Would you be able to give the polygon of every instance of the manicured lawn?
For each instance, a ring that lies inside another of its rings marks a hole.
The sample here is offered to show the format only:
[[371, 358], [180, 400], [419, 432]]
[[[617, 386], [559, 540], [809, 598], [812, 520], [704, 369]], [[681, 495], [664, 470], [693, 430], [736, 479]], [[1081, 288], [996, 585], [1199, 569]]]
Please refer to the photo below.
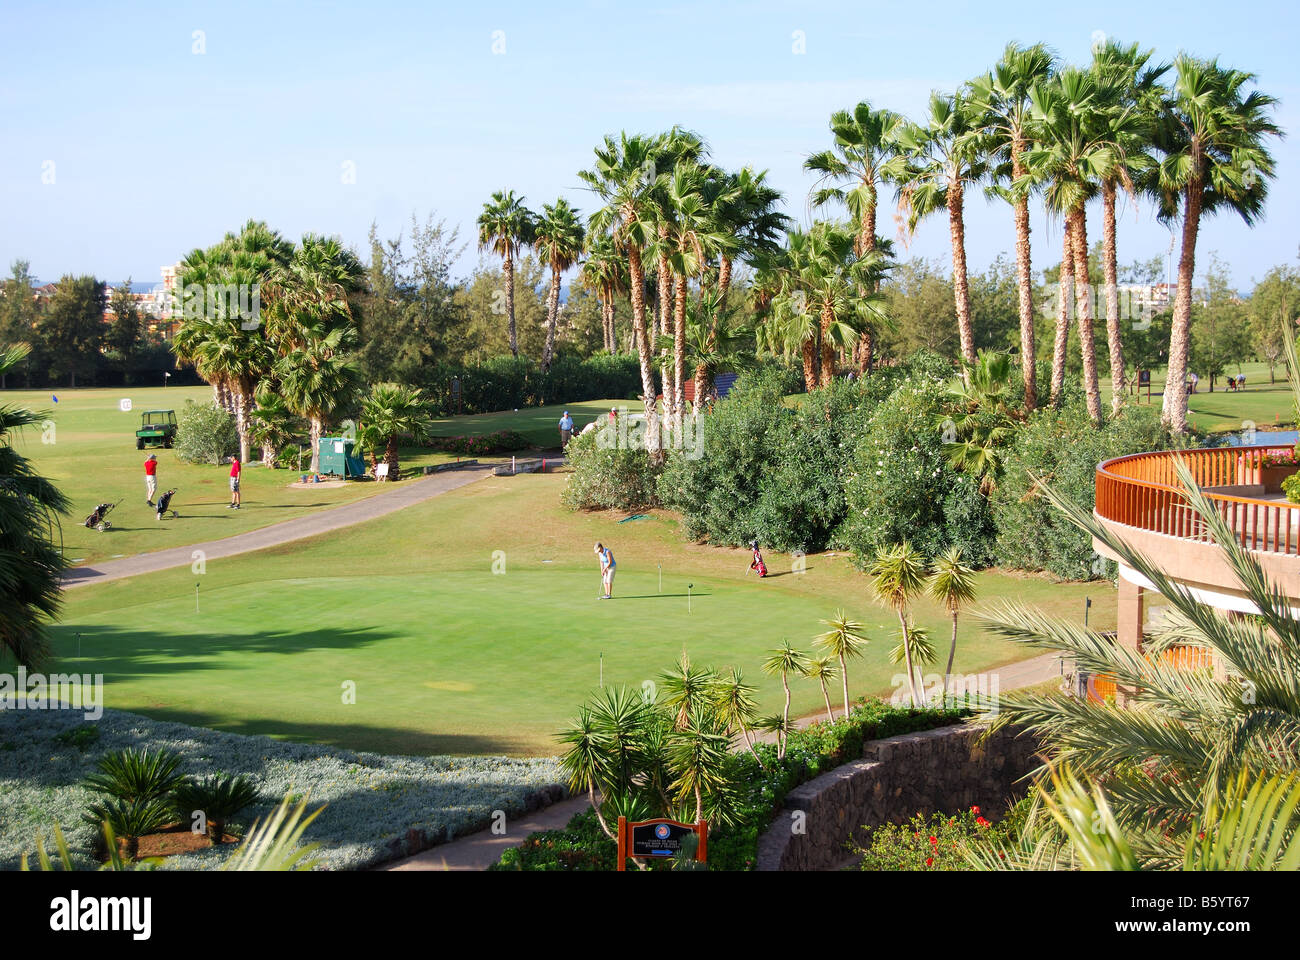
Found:
[[[1286, 382], [1284, 365], [1279, 365], [1277, 372], [1278, 382], [1270, 385], [1268, 366], [1264, 363], [1245, 363], [1229, 367], [1229, 374], [1244, 373], [1247, 378], [1246, 390], [1240, 393], [1227, 391], [1222, 378], [1217, 379], [1214, 393], [1209, 393], [1209, 378], [1201, 377], [1196, 393], [1189, 396], [1189, 421], [1198, 429], [1213, 433], [1242, 431], [1247, 421], [1252, 421], [1258, 430], [1269, 430], [1276, 424], [1294, 423], [1295, 413], [1290, 385]], [[1158, 410], [1163, 400], [1164, 369], [1153, 373], [1150, 403]], [[1104, 369], [1101, 373], [1105, 403], [1109, 401], [1109, 379]], [[1130, 401], [1146, 405], [1146, 392], [1144, 388], [1137, 399]]]
[[[803, 574], [792, 573], [790, 558], [771, 554], [765, 582], [746, 574], [748, 553], [682, 543], [670, 514], [623, 523], [619, 514], [570, 514], [557, 505], [563, 473], [486, 479], [391, 516], [307, 541], [210, 563], [201, 577], [187, 568], [70, 591], [62, 623], [54, 631], [59, 670], [105, 674], [106, 705], [168, 720], [388, 753], [537, 755], [557, 752], [553, 736], [601, 679], [640, 688], [669, 666], [684, 648], [697, 663], [739, 667], [758, 688], [763, 713], [780, 710], [780, 683], [759, 671], [763, 653], [786, 637], [807, 650], [821, 619], [842, 607], [866, 622], [873, 643], [849, 671], [854, 695], [888, 693], [897, 669], [888, 662], [896, 620], [870, 600], [866, 582], [842, 556], [812, 555]], [[1094, 597], [1093, 625], [1114, 624], [1109, 584], [1056, 584], [1037, 578], [986, 572], [980, 576], [980, 601], [1016, 597], [1063, 616], [1082, 616], [1084, 596]], [[956, 669], [969, 674], [1036, 653], [988, 638], [967, 617], [962, 626]], [[598, 576], [592, 545], [597, 538], [611, 545], [619, 562], [614, 601], [597, 600]], [[945, 652], [949, 620], [935, 605], [922, 603], [917, 618]], [[796, 714], [820, 707], [821, 691], [808, 680], [794, 680]], [[343, 702], [354, 684], [355, 703]]]
[[575, 430], [580, 430], [590, 422], [608, 413], [611, 407], [626, 407], [629, 412], [643, 412], [643, 406], [639, 400], [607, 399], [545, 406], [477, 415], [457, 416], [436, 421], [431, 433], [436, 436], [481, 435], [504, 430], [513, 430], [520, 433], [534, 445], [544, 449], [559, 448], [558, 424], [565, 410], [569, 411], [575, 423]]

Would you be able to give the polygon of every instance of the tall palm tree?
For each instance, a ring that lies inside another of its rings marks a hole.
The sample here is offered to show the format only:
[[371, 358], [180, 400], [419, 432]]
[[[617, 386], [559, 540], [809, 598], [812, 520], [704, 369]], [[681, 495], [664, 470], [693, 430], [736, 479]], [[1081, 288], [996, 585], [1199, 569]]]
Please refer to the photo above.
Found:
[[578, 212], [561, 197], [554, 205], [543, 205], [543, 210], [534, 227], [533, 245], [540, 257], [551, 269], [552, 277], [547, 306], [547, 332], [542, 361], [543, 370], [549, 371], [552, 359], [559, 302], [560, 276], [576, 263], [582, 252], [585, 234], [584, 228], [578, 218]]
[[706, 715], [701, 717], [693, 717], [689, 724], [676, 732], [669, 742], [666, 751], [669, 765], [675, 776], [671, 786], [676, 792], [677, 801], [693, 796], [695, 803], [695, 820], [704, 819], [704, 794], [714, 795], [724, 791], [730, 786], [726, 774], [729, 757], [729, 740], [713, 716]]
[[477, 219], [479, 250], [489, 249], [503, 259], [504, 279], [510, 350], [513, 356], [518, 357], [518, 346], [515, 313], [514, 286], [514, 264], [522, 247], [532, 243], [535, 217], [523, 204], [524, 197], [516, 197], [513, 190], [495, 191]]
[[712, 693], [712, 706], [728, 732], [738, 731], [761, 769], [764, 765], [754, 746], [754, 741], [750, 731], [756, 720], [756, 703], [753, 697], [754, 687], [744, 682], [742, 670], [732, 666], [730, 675], [716, 678]]
[[898, 190], [900, 207], [907, 230], [913, 234], [921, 221], [940, 211], [945, 211], [948, 217], [952, 250], [954, 300], [959, 330], [962, 355], [971, 364], [976, 360], [965, 246], [964, 200], [966, 188], [985, 176], [987, 153], [977, 111], [972, 106], [965, 91], [948, 96], [936, 92], [931, 95], [926, 125], [905, 124], [896, 135], [908, 154], [907, 164], [893, 178]]
[[944, 675], [943, 692], [946, 703], [957, 641], [958, 619], [960, 608], [975, 599], [975, 570], [964, 563], [962, 549], [954, 545], [934, 559], [928, 586], [931, 597], [942, 604], [949, 612], [952, 622], [950, 649]]
[[925, 558], [906, 541], [899, 544], [878, 549], [868, 569], [877, 600], [895, 612], [900, 623], [901, 646], [908, 673], [909, 690], [913, 704], [919, 706], [922, 701], [916, 686], [910, 631], [910, 609], [913, 602], [924, 590], [929, 573], [929, 566]]
[[920, 706], [927, 701], [924, 689], [923, 667], [937, 661], [937, 653], [929, 637], [929, 632], [922, 627], [911, 622], [910, 618], [900, 627], [897, 644], [891, 649], [889, 656], [890, 662], [896, 665], [906, 664], [909, 671], [914, 672], [914, 676], [909, 678], [913, 705]]
[[[847, 663], [848, 659], [862, 655], [862, 649], [869, 641], [863, 632], [863, 624], [848, 617], [844, 610], [837, 610], [832, 617], [821, 621], [828, 629], [814, 638], [814, 644], [825, 650], [828, 655], [838, 660], [842, 685], [844, 718], [848, 717], [850, 711]], [[828, 703], [828, 717], [832, 719]]]
[[833, 681], [837, 678], [835, 657], [830, 655], [820, 658], [810, 658], [806, 665], [804, 674], [807, 678], [818, 680], [827, 711], [827, 723], [834, 723], [834, 717], [828, 694], [828, 683]]
[[1139, 44], [1124, 45], [1112, 39], [1094, 48], [1090, 70], [1097, 78], [1108, 115], [1122, 118], [1128, 110], [1137, 113], [1137, 123], [1122, 126], [1116, 137], [1116, 149], [1111, 167], [1100, 175], [1103, 209], [1103, 238], [1102, 265], [1104, 278], [1108, 343], [1112, 381], [1112, 411], [1117, 413], [1122, 405], [1126, 381], [1117, 278], [1116, 207], [1118, 190], [1122, 187], [1132, 199], [1137, 196], [1138, 184], [1156, 164], [1148, 152], [1155, 117], [1163, 91], [1158, 81], [1170, 68], [1168, 63], [1147, 67], [1154, 50], [1141, 51]]
[[[864, 257], [877, 246], [877, 217], [879, 190], [884, 181], [900, 177], [908, 154], [897, 135], [907, 122], [902, 115], [883, 109], [874, 109], [868, 101], [861, 101], [852, 111], [842, 110], [831, 115], [830, 126], [835, 145], [830, 149], [810, 155], [804, 162], [804, 169], [820, 174], [819, 181], [823, 185], [814, 190], [810, 200], [816, 208], [836, 201], [846, 207], [856, 228], [855, 253]], [[870, 372], [874, 349], [874, 330], [867, 324], [856, 350], [859, 373]]]
[[655, 214], [654, 192], [659, 183], [655, 166], [659, 146], [656, 138], [621, 133], [618, 139], [607, 136], [595, 151], [596, 161], [593, 170], [579, 171], [579, 178], [591, 188], [604, 205], [589, 220], [589, 231], [609, 235], [616, 249], [627, 257], [633, 326], [633, 337], [640, 364], [646, 423], [646, 448], [653, 461], [661, 462], [663, 456], [659, 441], [659, 426], [649, 333], [647, 329], [645, 296], [646, 280], [642, 259], [643, 252], [653, 239]]
[[1172, 431], [1185, 432], [1187, 419], [1187, 398], [1182, 386], [1186, 377], [1190, 330], [1191, 304], [1196, 242], [1202, 216], [1222, 212], [1234, 212], [1252, 226], [1262, 213], [1268, 185], [1276, 166], [1267, 145], [1270, 137], [1280, 136], [1280, 129], [1270, 118], [1276, 99], [1257, 90], [1246, 90], [1256, 80], [1253, 74], [1219, 66], [1217, 62], [1181, 55], [1175, 59], [1176, 80], [1156, 128], [1156, 145], [1163, 155], [1158, 174], [1162, 216], [1170, 220], [1182, 215], [1182, 238], [1169, 348], [1169, 360], [1162, 416]]
[[1054, 338], [1050, 401], [1055, 407], [1062, 402], [1065, 383], [1070, 322], [1074, 314], [1074, 270], [1073, 223], [1065, 221], [1062, 230], [1062, 256], [1059, 267], [1057, 309]]
[[360, 384], [360, 372], [347, 352], [355, 345], [355, 331], [349, 327], [337, 329], [318, 339], [314, 338], [299, 348], [289, 350], [276, 362], [275, 373], [281, 385], [283, 399], [293, 411], [307, 419], [312, 453], [310, 471], [314, 473], [319, 470], [319, 448], [325, 425], [332, 412], [351, 398]]
[[782, 724], [778, 734], [778, 759], [784, 759], [787, 739], [786, 734], [789, 729], [789, 713], [791, 698], [789, 679], [791, 673], [802, 674], [806, 673], [808, 658], [805, 654], [792, 648], [788, 640], [782, 640], [782, 646], [771, 650], [762, 663], [762, 670], [772, 676], [780, 675], [785, 695], [785, 701], [781, 716]]
[[1140, 113], [1132, 106], [1109, 112], [1106, 91], [1099, 87], [1096, 75], [1072, 66], [1057, 73], [1050, 81], [1038, 84], [1031, 91], [1037, 143], [1025, 158], [1032, 176], [1046, 183], [1045, 200], [1049, 208], [1064, 219], [1072, 257], [1076, 320], [1083, 362], [1085, 395], [1090, 416], [1099, 425], [1102, 416], [1093, 329], [1092, 292], [1089, 280], [1086, 219], [1086, 204], [1099, 191], [1102, 178], [1116, 170], [1123, 143], [1139, 129]]
[[394, 481], [400, 477], [398, 437], [411, 436], [418, 440], [426, 434], [432, 422], [431, 406], [420, 389], [397, 383], [376, 383], [362, 400], [359, 435], [364, 445], [372, 449], [383, 448], [388, 478]]
[[1049, 79], [1055, 67], [1055, 56], [1042, 44], [1022, 47], [1013, 42], [1007, 45], [1001, 58], [989, 73], [972, 81], [970, 95], [972, 105], [981, 115], [980, 124], [990, 135], [987, 147], [997, 160], [992, 172], [994, 183], [990, 190], [1012, 205], [1015, 230], [1018, 303], [1021, 339], [1021, 364], [1026, 410], [1031, 412], [1037, 405], [1035, 321], [1031, 259], [1029, 200], [1033, 186], [1024, 160], [1032, 134], [1030, 90], [1036, 85]]
[[581, 276], [585, 285], [596, 292], [600, 301], [602, 313], [603, 346], [611, 355], [618, 352], [617, 333], [615, 327], [615, 305], [617, 296], [628, 292], [628, 274], [626, 262], [616, 251], [612, 240], [607, 236], [589, 236], [587, 254], [581, 269]]
[[[0, 653], [7, 653], [18, 665], [39, 669], [49, 653], [44, 625], [56, 617], [61, 603], [61, 577], [67, 561], [53, 541], [58, 522], [57, 515], [70, 509], [70, 501], [53, 483], [36, 473], [31, 462], [14, 448], [14, 437], [21, 429], [40, 425], [50, 414], [0, 402]], [[28, 356], [30, 349], [26, 344], [0, 348], [0, 374], [11, 371]]]

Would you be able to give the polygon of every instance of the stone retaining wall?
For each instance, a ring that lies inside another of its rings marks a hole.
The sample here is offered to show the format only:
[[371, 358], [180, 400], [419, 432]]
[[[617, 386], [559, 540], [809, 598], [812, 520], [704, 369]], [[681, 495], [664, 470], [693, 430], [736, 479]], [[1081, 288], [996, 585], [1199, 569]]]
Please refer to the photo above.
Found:
[[[863, 746], [863, 759], [845, 764], [790, 791], [769, 830], [758, 841], [757, 870], [829, 870], [839, 868], [852, 856], [846, 842], [865, 838], [863, 827], [905, 822], [919, 812], [953, 813], [977, 804], [988, 817], [1000, 817], [1014, 801], [1025, 795], [1028, 784], [1020, 779], [1038, 765], [1036, 739], [1013, 728], [1004, 728], [980, 744], [981, 728], [962, 724], [870, 742]], [[804, 832], [794, 832], [798, 823]]]

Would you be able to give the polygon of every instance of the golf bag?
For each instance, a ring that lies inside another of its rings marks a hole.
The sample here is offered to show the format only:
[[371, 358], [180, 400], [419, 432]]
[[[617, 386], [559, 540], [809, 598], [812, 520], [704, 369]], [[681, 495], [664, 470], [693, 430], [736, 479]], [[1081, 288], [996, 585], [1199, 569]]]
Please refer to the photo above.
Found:
[[84, 527], [91, 529], [95, 529], [101, 532], [111, 528], [111, 522], [106, 519], [107, 515], [113, 510], [117, 503], [100, 503], [84, 521]]
[[[163, 493], [158, 499], [156, 508], [157, 514], [157, 519], [160, 521], [169, 510], [171, 501], [177, 491], [173, 488]], [[174, 519], [180, 515], [174, 510], [170, 510]]]
[[768, 571], [758, 546], [757, 541], [751, 541], [751, 547], [753, 554], [751, 564], [749, 569], [757, 572], [760, 578], [766, 578]]

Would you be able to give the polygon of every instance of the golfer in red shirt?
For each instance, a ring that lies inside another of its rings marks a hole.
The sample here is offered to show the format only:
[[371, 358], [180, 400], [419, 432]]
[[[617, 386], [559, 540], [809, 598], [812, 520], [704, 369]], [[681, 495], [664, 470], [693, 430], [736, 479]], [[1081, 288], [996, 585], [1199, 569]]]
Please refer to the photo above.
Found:
[[238, 457], [232, 457], [231, 461], [230, 480], [230, 485], [232, 501], [228, 508], [236, 509], [240, 509], [240, 484], [241, 464]]
[[157, 460], [156, 455], [151, 454], [145, 461], [144, 466], [148, 506], [153, 507], [157, 486], [156, 474], [157, 466]]

